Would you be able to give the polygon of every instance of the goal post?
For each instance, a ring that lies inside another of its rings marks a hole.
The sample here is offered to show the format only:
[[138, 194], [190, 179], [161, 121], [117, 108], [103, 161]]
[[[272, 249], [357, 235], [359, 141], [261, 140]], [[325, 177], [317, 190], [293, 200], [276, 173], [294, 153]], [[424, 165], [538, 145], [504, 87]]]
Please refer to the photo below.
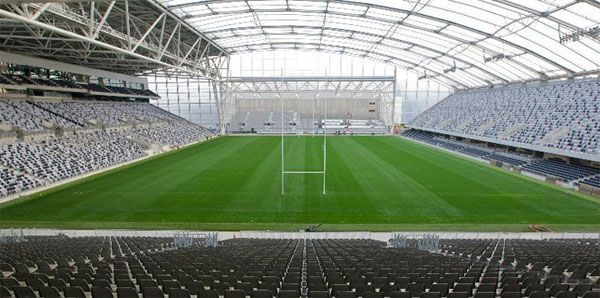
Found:
[[[323, 161], [321, 170], [286, 170], [285, 153], [286, 148], [285, 143], [286, 132], [285, 113], [284, 106], [285, 100], [285, 96], [283, 93], [283, 88], [280, 88], [281, 114], [281, 167], [281, 194], [285, 196], [285, 183], [286, 175], [322, 175], [322, 194], [325, 195], [327, 190], [326, 185], [327, 161], [327, 126], [323, 121], [323, 144], [321, 148]], [[317, 129], [315, 125], [314, 114], [313, 112], [312, 133], [313, 139]], [[326, 96], [324, 99], [325, 106], [324, 111], [324, 119], [327, 119], [327, 106], [328, 102]], [[319, 99], [319, 93], [316, 93], [313, 99], [313, 110], [315, 102]], [[283, 76], [282, 78], [282, 85], [283, 83]], [[296, 100], [300, 100], [298, 97]]]

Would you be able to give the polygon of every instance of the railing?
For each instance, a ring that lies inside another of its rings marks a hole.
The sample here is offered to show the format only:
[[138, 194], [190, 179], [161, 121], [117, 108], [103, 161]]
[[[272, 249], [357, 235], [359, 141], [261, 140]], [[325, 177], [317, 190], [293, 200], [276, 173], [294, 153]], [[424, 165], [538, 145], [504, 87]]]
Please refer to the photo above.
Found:
[[269, 239], [372, 239], [372, 232], [305, 232], [301, 231], [297, 232], [287, 232], [265, 231], [240, 231], [239, 234], [239, 238]]
[[180, 230], [130, 230], [106, 229], [84, 230], [58, 229], [44, 229], [40, 228], [24, 229], [14, 228], [16, 229], [0, 229], [0, 235], [21, 234], [25, 236], [51, 236], [64, 235], [70, 237], [87, 237], [91, 236], [104, 237], [110, 236], [133, 237], [167, 237], [172, 238], [175, 233], [213, 233], [218, 232], [218, 241], [239, 238], [270, 239], [369, 239], [383, 241], [387, 242], [395, 234], [400, 233], [408, 239], [422, 237], [424, 233], [439, 236], [439, 240], [446, 239], [522, 239], [537, 240], [560, 239], [589, 239], [593, 241], [600, 241], [600, 232], [506, 232], [425, 232], [421, 231], [405, 232], [370, 232], [366, 231], [344, 232], [306, 232], [302, 231], [294, 232], [260, 231], [202, 231]]

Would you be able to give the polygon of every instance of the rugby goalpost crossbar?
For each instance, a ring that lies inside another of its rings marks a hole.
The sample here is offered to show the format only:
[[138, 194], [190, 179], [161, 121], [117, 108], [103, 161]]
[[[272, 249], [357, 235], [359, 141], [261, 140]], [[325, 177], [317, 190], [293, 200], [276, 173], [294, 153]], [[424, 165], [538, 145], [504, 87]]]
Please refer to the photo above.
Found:
[[[283, 73], [284, 75], [283, 68], [281, 74], [281, 78], [282, 88], [278, 91], [280, 91], [281, 108], [281, 194], [284, 195], [285, 193], [285, 175], [290, 174], [322, 174], [322, 194], [325, 195], [326, 193], [326, 173], [327, 165], [326, 161], [327, 151], [327, 130], [326, 125], [323, 125], [323, 145], [322, 149], [323, 153], [323, 171], [285, 171], [285, 149], [284, 142], [285, 138], [284, 113], [284, 105], [283, 82]], [[313, 101], [313, 120], [312, 124], [313, 136], [314, 137], [315, 124], [314, 121], [314, 102], [317, 100], [319, 93], [317, 92]], [[325, 115], [324, 119], [327, 119], [327, 97], [325, 97]]]

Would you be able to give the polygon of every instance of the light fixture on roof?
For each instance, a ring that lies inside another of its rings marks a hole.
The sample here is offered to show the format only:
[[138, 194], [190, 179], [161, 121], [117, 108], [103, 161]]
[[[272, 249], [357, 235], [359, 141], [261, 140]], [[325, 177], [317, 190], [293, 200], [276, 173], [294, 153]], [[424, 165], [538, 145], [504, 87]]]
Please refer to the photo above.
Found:
[[489, 57], [484, 57], [484, 61], [485, 63], [490, 62], [497, 61], [505, 59], [511, 59], [512, 57], [511, 55], [507, 55], [503, 53], [499, 53]]
[[579, 41], [582, 37], [596, 38], [600, 37], [600, 26], [589, 27], [589, 28], [579, 30], [570, 32], [571, 33], [563, 33], [562, 34], [560, 24], [558, 28], [559, 38], [559, 42], [562, 44], [566, 44], [566, 43]]
[[443, 72], [444, 74], [452, 72], [455, 72], [457, 70], [456, 66], [456, 62], [454, 61], [453, 65], [454, 66], [448, 69], [443, 70]]
[[424, 75], [420, 76], [419, 76], [417, 80], [421, 80], [433, 78], [435, 76], [428, 75], [426, 70], [425, 69]]

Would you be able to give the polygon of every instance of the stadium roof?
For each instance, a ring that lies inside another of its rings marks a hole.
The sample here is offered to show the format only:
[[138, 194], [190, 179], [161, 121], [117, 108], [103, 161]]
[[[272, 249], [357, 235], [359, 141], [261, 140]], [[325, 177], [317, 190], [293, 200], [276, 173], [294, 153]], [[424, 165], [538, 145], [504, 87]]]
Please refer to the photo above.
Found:
[[264, 50], [287, 49], [326, 51], [358, 56], [404, 67], [417, 73], [423, 78], [430, 78], [459, 89], [515, 82], [600, 74], [600, 2], [593, 0], [402, 0], [366, 0], [362, 1], [336, 0], [159, 0], [170, 10], [231, 54]]
[[[218, 78], [228, 56], [227, 52], [159, 3], [154, 0], [95, 0], [56, 0], [52, 1], [32, 0], [0, 0], [0, 50], [39, 58], [50, 59], [62, 62], [132, 75], [139, 75], [159, 69]], [[9, 61], [16, 64], [20, 61]]]

